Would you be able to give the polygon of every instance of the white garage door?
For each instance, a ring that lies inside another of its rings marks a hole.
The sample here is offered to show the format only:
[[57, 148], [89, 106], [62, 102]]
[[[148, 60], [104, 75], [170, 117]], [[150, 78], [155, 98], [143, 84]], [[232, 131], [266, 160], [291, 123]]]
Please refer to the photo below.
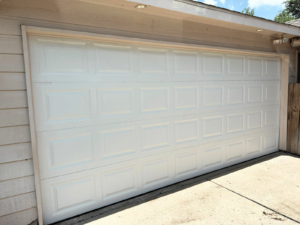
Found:
[[204, 52], [179, 48], [175, 49], [137, 45], [35, 36], [29, 37], [36, 126], [41, 177], [43, 209], [46, 223], [54, 222], [186, 179], [278, 150], [280, 88], [281, 62], [279, 58], [266, 58], [258, 56], [234, 55], [214, 52]]

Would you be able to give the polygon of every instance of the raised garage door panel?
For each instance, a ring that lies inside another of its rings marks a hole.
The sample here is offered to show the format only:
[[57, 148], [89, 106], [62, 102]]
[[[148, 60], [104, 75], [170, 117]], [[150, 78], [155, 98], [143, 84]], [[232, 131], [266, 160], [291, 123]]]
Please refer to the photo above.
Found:
[[277, 58], [226, 54], [136, 45], [117, 44], [73, 39], [29, 36], [35, 116], [41, 176], [43, 205], [45, 222], [50, 223], [131, 197], [170, 184], [278, 150], [281, 61]]
[[[50, 130], [115, 123], [159, 118], [169, 116], [192, 115], [219, 111], [267, 106], [278, 105], [280, 100], [280, 90], [279, 81], [260, 81], [259, 83], [254, 81], [224, 81], [220, 82], [210, 81], [191, 81], [187, 82], [180, 82], [140, 83], [134, 82], [126, 84], [115, 83], [115, 84], [98, 82], [81, 84], [77, 83], [54, 83], [51, 85], [44, 83], [34, 83], [33, 86], [37, 121], [36, 122], [36, 128], [38, 132]], [[66, 104], [68, 108], [62, 110]]]

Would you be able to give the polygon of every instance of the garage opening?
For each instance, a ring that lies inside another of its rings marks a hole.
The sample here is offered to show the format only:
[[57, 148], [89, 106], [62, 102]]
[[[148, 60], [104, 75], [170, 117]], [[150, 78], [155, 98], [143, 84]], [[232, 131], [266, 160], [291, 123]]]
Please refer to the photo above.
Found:
[[39, 161], [43, 210], [45, 223], [51, 223], [135, 196], [177, 182], [273, 152], [278, 150], [279, 136], [280, 84], [281, 72], [281, 57], [266, 57], [253, 53], [252, 55], [206, 48], [202, 50], [196, 46], [161, 44], [149, 41], [126, 41], [110, 39], [100, 40], [30, 35], [28, 39], [31, 70], [34, 115]]

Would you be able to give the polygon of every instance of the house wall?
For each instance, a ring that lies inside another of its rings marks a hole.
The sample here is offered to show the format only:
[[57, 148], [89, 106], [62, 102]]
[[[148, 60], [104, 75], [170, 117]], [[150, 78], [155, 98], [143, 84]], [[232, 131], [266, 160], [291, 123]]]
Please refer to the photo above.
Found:
[[273, 36], [256, 33], [242, 31], [198, 23], [187, 20], [180, 20], [129, 11], [122, 9], [91, 5], [86, 3], [78, 2], [67, 5], [68, 0], [63, 1], [58, 7], [45, 2], [41, 5], [31, 3], [17, 4], [21, 1], [12, 0], [8, 1], [4, 0], [0, 5], [0, 191], [0, 225], [15, 224], [28, 224], [37, 218], [34, 178], [30, 139], [28, 112], [22, 47], [21, 24], [50, 28], [84, 31], [94, 33], [107, 34], [167, 41], [215, 46], [242, 49], [286, 53], [290, 55], [290, 81], [295, 82], [295, 49], [290, 48], [288, 44], [274, 46], [271, 42]]

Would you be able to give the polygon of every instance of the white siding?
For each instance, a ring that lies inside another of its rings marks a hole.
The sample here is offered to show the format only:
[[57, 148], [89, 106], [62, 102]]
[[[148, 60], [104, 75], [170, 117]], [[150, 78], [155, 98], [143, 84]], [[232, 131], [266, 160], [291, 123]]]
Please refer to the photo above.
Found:
[[3, 225], [1, 224], [8, 225], [6, 224], [13, 225], [18, 225], [25, 224], [25, 225], [29, 224], [37, 218], [37, 211], [36, 207], [15, 213], [10, 214], [2, 217], [0, 217], [0, 224]]
[[6, 35], [0, 35], [0, 53], [17, 54], [21, 54], [23, 53], [22, 46], [22, 39], [20, 36]]
[[23, 73], [2, 73], [1, 71], [0, 76], [0, 91], [5, 91], [9, 90], [13, 91], [20, 90], [26, 90], [25, 78], [25, 74]]
[[1, 54], [0, 55], [0, 71], [7, 72], [24, 72], [24, 66], [23, 57], [24, 56], [20, 55]]
[[0, 116], [1, 120], [0, 123], [0, 127], [5, 127], [23, 125], [28, 125], [29, 123], [28, 116], [28, 112], [27, 108], [20, 108], [16, 109], [8, 109], [0, 110]]
[[2, 199], [0, 201], [0, 207], [1, 211], [0, 212], [0, 216], [7, 215], [11, 213], [13, 213], [25, 210], [31, 208], [35, 207], [36, 205], [35, 193], [34, 192], [30, 192], [25, 194], [8, 198]]
[[21, 161], [8, 163], [0, 164], [0, 170], [1, 172], [0, 177], [0, 181], [10, 180], [13, 179], [22, 177], [29, 176], [33, 175], [33, 167], [32, 160], [25, 160]]
[[26, 225], [37, 219], [37, 215], [33, 169], [32, 156], [30, 140], [26, 87], [25, 81], [22, 44], [22, 39], [20, 35], [20, 26], [16, 24], [16, 20], [0, 19], [0, 113], [0, 191], [0, 224], [11, 225]]
[[5, 181], [1, 182], [0, 183], [0, 190], [1, 190], [0, 194], [0, 198], [6, 198], [11, 197], [16, 195], [20, 195], [26, 193], [32, 192], [35, 190], [34, 181], [34, 177], [32, 176], [26, 176], [28, 177], [23, 177]]
[[[21, 108], [27, 108], [27, 98], [26, 91], [1, 91], [0, 94], [0, 109], [4, 109]], [[1, 58], [0, 60], [1, 62]]]
[[10, 162], [23, 160], [30, 159], [32, 158], [31, 145], [30, 143], [20, 143], [22, 144], [18, 144], [4, 145], [0, 146], [0, 153], [1, 157], [0, 159], [0, 163], [6, 163]]
[[0, 145], [7, 145], [11, 144], [20, 143], [29, 142], [30, 140], [29, 126], [15, 126], [11, 127], [6, 127], [0, 128]]

